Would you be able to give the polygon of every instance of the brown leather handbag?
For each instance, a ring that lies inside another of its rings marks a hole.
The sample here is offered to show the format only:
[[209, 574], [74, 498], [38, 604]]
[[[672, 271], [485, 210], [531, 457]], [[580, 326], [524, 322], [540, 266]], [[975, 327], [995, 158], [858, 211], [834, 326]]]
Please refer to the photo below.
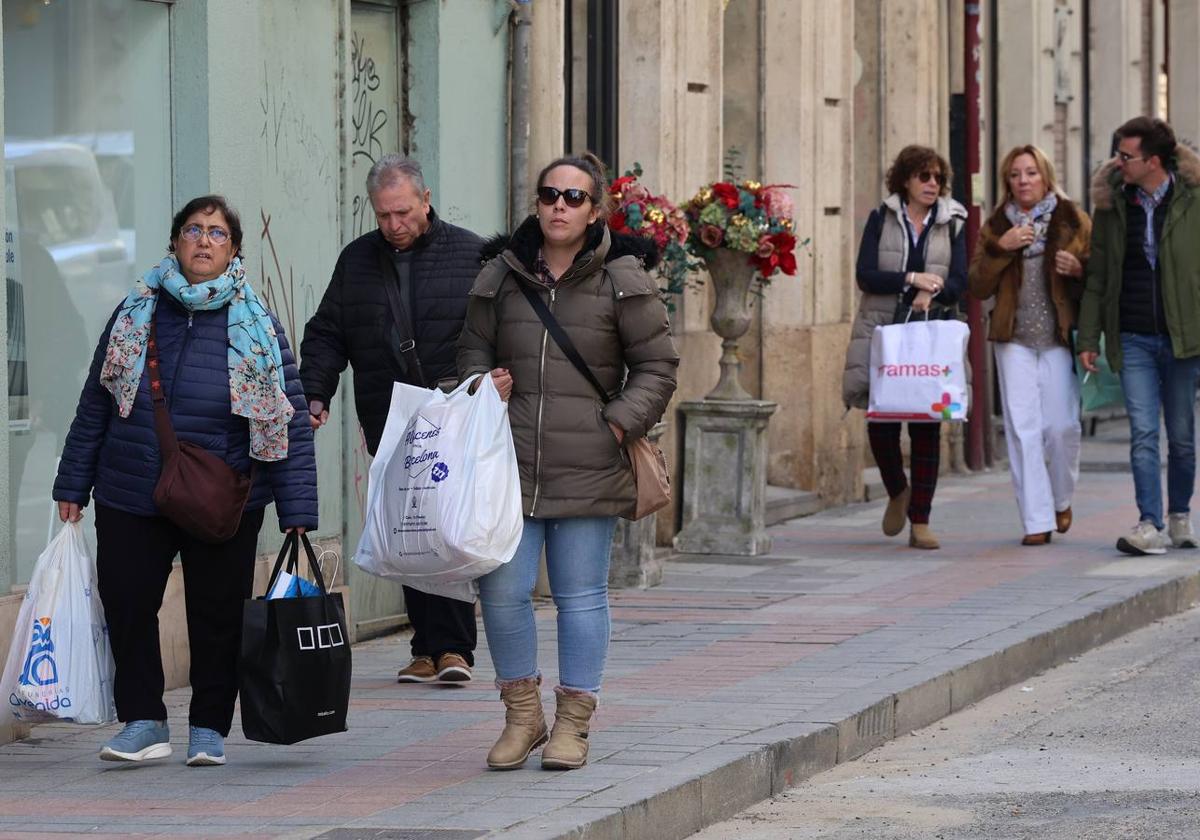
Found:
[[152, 318], [147, 351], [147, 366], [155, 413], [155, 428], [160, 446], [162, 465], [161, 472], [153, 493], [153, 499], [160, 513], [194, 538], [207, 543], [218, 544], [230, 540], [237, 533], [252, 486], [257, 465], [252, 465], [251, 476], [243, 475], [199, 445], [177, 439], [170, 418], [161, 381], [154, 323]]

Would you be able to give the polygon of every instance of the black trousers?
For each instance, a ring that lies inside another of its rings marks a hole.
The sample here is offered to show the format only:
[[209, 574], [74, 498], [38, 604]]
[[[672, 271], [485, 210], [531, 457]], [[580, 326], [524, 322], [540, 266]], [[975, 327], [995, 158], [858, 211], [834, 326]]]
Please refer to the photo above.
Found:
[[428, 656], [435, 660], [444, 653], [455, 653], [461, 655], [473, 668], [474, 662], [473, 652], [477, 644], [477, 629], [474, 604], [456, 599], [425, 593], [404, 585], [403, 590], [407, 612], [414, 631], [411, 647], [413, 657]]
[[139, 516], [96, 504], [98, 588], [104, 607], [116, 667], [114, 692], [119, 721], [166, 720], [167, 714], [163, 701], [164, 679], [159, 637], [158, 614], [176, 553], [182, 557], [192, 693], [188, 723], [229, 735], [238, 688], [238, 667], [243, 601], [251, 595], [258, 534], [264, 519], [263, 509], [246, 513], [234, 538], [216, 546], [193, 539], [164, 517]]

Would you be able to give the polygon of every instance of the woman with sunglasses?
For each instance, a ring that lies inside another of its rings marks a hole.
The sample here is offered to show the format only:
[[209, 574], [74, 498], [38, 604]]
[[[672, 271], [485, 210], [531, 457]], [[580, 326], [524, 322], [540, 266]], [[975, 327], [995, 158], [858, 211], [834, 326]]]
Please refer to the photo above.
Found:
[[[238, 661], [243, 603], [251, 594], [257, 544], [266, 506], [274, 500], [281, 530], [315, 530], [318, 516], [313, 432], [293, 355], [282, 327], [248, 283], [241, 256], [242, 230], [238, 215], [221, 196], [210, 195], [190, 200], [172, 219], [169, 254], [136, 283], [101, 335], [66, 442], [53, 492], [62, 521], [80, 521], [82, 510], [94, 495], [98, 585], [115, 662], [114, 696], [122, 731], [102, 746], [101, 760], [135, 762], [171, 756], [157, 616], [176, 554], [181, 557], [190, 654], [189, 766], [221, 765], [238, 691]], [[196, 445], [253, 481], [235, 535], [219, 545], [201, 541], [161, 514], [153, 499], [162, 461], [153, 395], [161, 392], [176, 439]]]
[[[910, 312], [953, 317], [955, 305], [966, 286], [967, 260], [964, 234], [965, 207], [947, 196], [951, 172], [947, 161], [933, 148], [913, 145], [903, 148], [886, 174], [887, 199], [868, 218], [857, 256], [856, 279], [863, 294], [853, 326], [843, 377], [843, 400], [847, 407], [868, 408], [870, 341], [875, 327], [904, 320]], [[883, 534], [893, 537], [902, 531], [907, 520], [910, 524], [909, 546], [921, 549], [938, 549], [941, 545], [928, 526], [940, 463], [940, 423], [909, 423], [911, 483], [905, 475], [898, 422], [872, 422], [868, 424], [868, 441], [889, 497], [882, 521]]]
[[1049, 544], [1053, 532], [1066, 533], [1072, 522], [1071, 500], [1078, 477], [1081, 439], [1079, 393], [1070, 341], [1083, 291], [1091, 228], [1089, 218], [1059, 190], [1052, 163], [1037, 146], [1016, 146], [1006, 155], [999, 170], [1004, 179], [1004, 199], [982, 228], [969, 273], [970, 294], [981, 300], [997, 299], [990, 317], [989, 337], [993, 342], [1012, 479], [1024, 530], [1023, 546]]
[[[489, 373], [507, 401], [519, 467], [525, 517], [523, 536], [513, 559], [479, 581], [483, 621], [506, 713], [506, 727], [487, 757], [489, 767], [500, 770], [520, 768], [532, 750], [544, 743], [543, 768], [575, 769], [587, 762], [589, 722], [595, 709], [609, 642], [608, 568], [616, 517], [631, 514], [637, 493], [623, 442], [643, 435], [659, 421], [675, 389], [678, 358], [656, 282], [645, 272], [658, 258], [651, 241], [612, 233], [606, 224], [610, 200], [601, 162], [591, 154], [555, 159], [537, 177], [537, 209], [510, 236], [493, 238], [484, 248], [485, 266], [472, 289], [466, 323], [459, 339], [458, 366], [461, 377]], [[542, 707], [535, 620], [531, 597], [543, 548], [557, 615], [558, 661], [554, 731], [548, 733]], [[527, 294], [539, 297], [609, 396], [606, 403], [548, 332]]]

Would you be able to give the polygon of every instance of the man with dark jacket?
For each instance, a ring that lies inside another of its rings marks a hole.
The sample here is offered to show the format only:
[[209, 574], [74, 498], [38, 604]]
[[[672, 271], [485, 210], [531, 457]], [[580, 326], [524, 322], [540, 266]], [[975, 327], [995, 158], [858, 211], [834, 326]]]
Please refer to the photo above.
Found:
[[[330, 403], [347, 362], [353, 367], [355, 406], [369, 453], [375, 455], [385, 425], [394, 381], [431, 388], [446, 380], [456, 380], [456, 345], [466, 314], [469, 291], [480, 268], [481, 239], [474, 233], [441, 220], [434, 210], [418, 163], [393, 153], [379, 158], [367, 175], [367, 189], [379, 228], [354, 240], [342, 251], [318, 310], [306, 325], [301, 350], [301, 375], [315, 430], [328, 420]], [[413, 627], [412, 660], [398, 675], [399, 682], [469, 681], [477, 637], [473, 604], [403, 587], [406, 608]]]
[[[1140, 520], [1131, 532], [1118, 540], [1117, 549], [1133, 555], [1164, 554], [1168, 546], [1194, 548], [1199, 545], [1189, 517], [1195, 477], [1195, 408], [1197, 376], [1200, 371], [1200, 157], [1178, 142], [1170, 125], [1158, 119], [1138, 116], [1117, 129], [1117, 155], [1097, 172], [1091, 189], [1095, 211], [1086, 286], [1080, 309], [1077, 351], [1083, 368], [1095, 373], [1101, 333], [1111, 370], [1119, 372], [1131, 429], [1131, 465]], [[1164, 415], [1168, 441], [1167, 522], [1164, 530], [1159, 445], [1160, 411]]]

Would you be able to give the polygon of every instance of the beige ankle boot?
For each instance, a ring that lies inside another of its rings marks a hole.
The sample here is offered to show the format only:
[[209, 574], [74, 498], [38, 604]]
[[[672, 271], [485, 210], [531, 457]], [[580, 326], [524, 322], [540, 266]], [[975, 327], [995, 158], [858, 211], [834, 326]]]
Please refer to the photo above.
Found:
[[886, 506], [882, 522], [882, 531], [887, 536], [895, 536], [901, 532], [907, 519], [907, 514], [911, 493], [911, 486], [904, 489], [901, 493], [894, 497], [890, 497]]
[[940, 548], [940, 543], [927, 524], [919, 523], [912, 523], [911, 526], [909, 543], [910, 547], [928, 550], [936, 550]]
[[543, 750], [542, 763], [543, 769], [577, 769], [587, 763], [589, 725], [598, 701], [595, 695], [582, 692], [569, 692], [559, 688], [555, 690], [557, 705], [555, 723], [548, 742]]
[[520, 680], [504, 685], [501, 689], [501, 698], [506, 707], [506, 725], [501, 735], [487, 756], [488, 767], [497, 770], [517, 769], [524, 764], [532, 750], [546, 742], [548, 733], [541, 701], [540, 677]]

